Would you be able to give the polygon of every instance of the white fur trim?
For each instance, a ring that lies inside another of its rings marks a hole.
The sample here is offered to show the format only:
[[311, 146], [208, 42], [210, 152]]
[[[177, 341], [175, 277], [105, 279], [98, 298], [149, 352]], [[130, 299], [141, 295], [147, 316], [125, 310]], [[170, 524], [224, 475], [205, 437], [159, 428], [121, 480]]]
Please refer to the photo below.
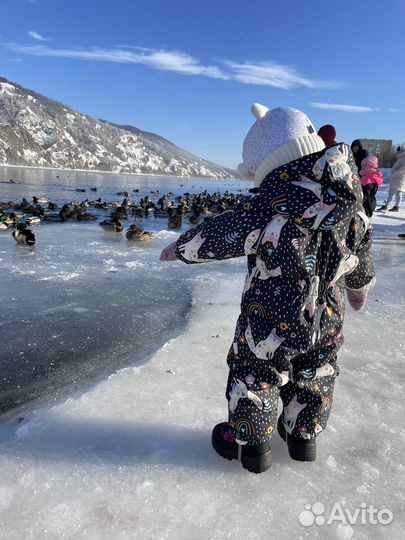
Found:
[[254, 180], [257, 187], [259, 187], [262, 181], [272, 170], [297, 159], [322, 150], [326, 147], [323, 141], [317, 134], [311, 134], [293, 140], [277, 149], [266, 157], [259, 166], [256, 171]]
[[254, 103], [251, 107], [251, 111], [254, 116], [257, 120], [260, 120], [265, 117], [268, 112], [269, 112], [269, 108], [265, 107], [265, 106], [258, 103]]
[[244, 163], [240, 163], [237, 168], [237, 169], [241, 176], [243, 176], [246, 180], [253, 181], [255, 180], [255, 177], [253, 173], [248, 169]]

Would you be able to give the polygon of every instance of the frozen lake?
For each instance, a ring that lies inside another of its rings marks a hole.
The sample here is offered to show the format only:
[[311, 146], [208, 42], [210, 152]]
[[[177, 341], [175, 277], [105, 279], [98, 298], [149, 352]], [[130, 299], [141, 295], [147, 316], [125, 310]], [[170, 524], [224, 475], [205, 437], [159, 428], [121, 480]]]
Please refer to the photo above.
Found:
[[[0, 232], [0, 267], [2, 274], [2, 304], [0, 308], [0, 328], [3, 346], [0, 350], [0, 412], [19, 410], [21, 415], [29, 402], [54, 402], [125, 366], [143, 362], [169, 339], [184, 330], [191, 303], [191, 289], [193, 280], [202, 275], [200, 267], [189, 272], [184, 268], [174, 275], [158, 261], [161, 249], [178, 236], [178, 232], [168, 231], [166, 219], [144, 218], [144, 228], [155, 232], [155, 238], [146, 244], [129, 244], [123, 234], [114, 239], [103, 233], [97, 222], [44, 223], [32, 228], [38, 238], [34, 248], [16, 246], [10, 231]], [[176, 195], [186, 191], [191, 193], [231, 189], [235, 187], [248, 189], [249, 183], [220, 183], [216, 181], [64, 171], [8, 167], [0, 167], [0, 200], [20, 202], [23, 196], [31, 201], [33, 195], [46, 198], [60, 205], [70, 201], [101, 198], [109, 202], [122, 200], [117, 191], [129, 191], [134, 201], [148, 194], [155, 202], [160, 196], [150, 191], [172, 192]], [[186, 218], [182, 230], [191, 226]], [[110, 213], [99, 212], [100, 220]], [[91, 192], [89, 187], [97, 187], [97, 193]], [[123, 222], [126, 228], [134, 219]], [[85, 193], [76, 192], [77, 188], [86, 189]], [[10, 178], [19, 183], [9, 183]]]

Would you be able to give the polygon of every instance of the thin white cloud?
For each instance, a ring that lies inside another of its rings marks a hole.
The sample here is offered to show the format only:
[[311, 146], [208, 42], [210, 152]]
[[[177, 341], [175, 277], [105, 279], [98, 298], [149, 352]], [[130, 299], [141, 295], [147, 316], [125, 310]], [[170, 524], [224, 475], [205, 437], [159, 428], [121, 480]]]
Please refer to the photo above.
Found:
[[38, 41], [45, 42], [50, 41], [50, 38], [45, 37], [40, 34], [34, 30], [30, 30], [27, 32], [30, 37]]
[[390, 108], [389, 107], [388, 112], [395, 113], [400, 112], [400, 109], [394, 108]]
[[310, 104], [313, 108], [333, 110], [352, 113], [371, 112], [377, 111], [380, 109], [369, 107], [363, 106], [359, 106], [340, 104], [325, 103], [315, 102], [311, 102]]
[[242, 83], [249, 84], [274, 87], [288, 90], [299, 86], [313, 89], [320, 88], [340, 88], [345, 85], [336, 81], [311, 80], [298, 74], [295, 68], [291, 66], [282, 65], [271, 61], [265, 62], [250, 62], [238, 63], [230, 61], [224, 61], [224, 64], [230, 69], [233, 79]]
[[219, 79], [227, 79], [229, 78], [218, 66], [202, 66], [199, 61], [184, 53], [177, 51], [154, 50], [140, 48], [138, 52], [119, 49], [104, 49], [100, 48], [84, 49], [55, 49], [44, 45], [28, 46], [13, 44], [8, 44], [8, 47], [15, 52], [31, 55], [40, 56], [72, 58], [77, 59], [97, 61], [105, 61], [119, 63], [127, 63], [142, 64], [158, 70], [170, 71], [188, 75], [202, 75]]
[[[169, 71], [185, 75], [199, 75], [217, 79], [230, 80], [246, 84], [275, 87], [280, 89], [289, 90], [296, 87], [303, 87], [311, 89], [340, 88], [344, 86], [341, 82], [324, 80], [316, 80], [301, 76], [294, 67], [278, 64], [274, 62], [247, 62], [239, 63], [227, 60], [215, 60], [216, 65], [204, 65], [197, 59], [183, 52], [126, 45], [121, 45], [111, 49], [97, 47], [85, 49], [80, 48], [68, 49], [61, 49], [50, 47], [46, 45], [24, 45], [13, 43], [2, 44], [16, 53], [30, 55], [77, 59], [91, 61], [103, 61], [107, 62], [141, 64], [157, 70]], [[36, 33], [36, 39], [44, 38]]]

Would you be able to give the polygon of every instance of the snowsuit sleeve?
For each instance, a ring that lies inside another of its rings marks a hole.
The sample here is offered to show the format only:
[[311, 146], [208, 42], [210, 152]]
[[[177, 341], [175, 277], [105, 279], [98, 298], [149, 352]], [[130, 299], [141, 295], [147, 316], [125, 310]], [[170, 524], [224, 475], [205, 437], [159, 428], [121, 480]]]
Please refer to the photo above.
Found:
[[235, 209], [207, 219], [197, 227], [186, 232], [179, 237], [176, 247], [176, 254], [177, 258], [188, 264], [238, 257], [254, 253], [254, 247], [259, 238], [261, 230], [265, 227], [274, 212], [266, 202], [266, 197], [259, 194], [247, 202], [238, 204]]
[[367, 291], [372, 288], [375, 284], [376, 279], [371, 248], [372, 244], [372, 238], [373, 230], [369, 223], [367, 216], [360, 211], [351, 221], [346, 241], [347, 246], [357, 255], [359, 261], [355, 269], [349, 274], [345, 276], [345, 284], [347, 289]]
[[[359, 290], [367, 290], [375, 284], [375, 274], [371, 249], [372, 239], [372, 228], [362, 206], [363, 198], [362, 190], [356, 171], [356, 167], [351, 153], [346, 145], [341, 144], [328, 149], [320, 159], [315, 163], [313, 171], [321, 186], [316, 192], [319, 202], [308, 208], [297, 218], [301, 225], [310, 229], [328, 230], [340, 226], [346, 222], [348, 231], [345, 243], [348, 249], [358, 257], [358, 263], [354, 270], [344, 279], [347, 288]], [[290, 216], [295, 214], [300, 215], [299, 206], [302, 200], [297, 198], [294, 208], [290, 208]], [[303, 179], [302, 188], [311, 183], [308, 179]], [[290, 207], [294, 203], [293, 198]]]
[[[300, 175], [301, 181], [292, 181], [297, 178], [297, 173], [291, 174], [295, 162], [306, 171], [308, 167], [304, 158], [280, 167], [269, 175], [262, 184], [259, 195], [252, 198], [250, 202], [241, 203], [235, 209], [207, 220], [196, 228], [188, 231], [180, 236], [176, 246], [176, 257], [188, 264], [248, 255], [254, 255], [260, 242], [272, 241], [276, 243], [283, 227], [287, 221], [292, 221], [308, 236], [319, 230], [332, 229], [343, 221], [349, 221], [361, 207], [362, 193], [358, 177], [354, 176], [355, 166], [351, 153], [346, 145], [341, 144], [326, 150], [320, 155], [313, 168], [312, 178]], [[313, 162], [313, 155], [308, 155], [308, 162]]]

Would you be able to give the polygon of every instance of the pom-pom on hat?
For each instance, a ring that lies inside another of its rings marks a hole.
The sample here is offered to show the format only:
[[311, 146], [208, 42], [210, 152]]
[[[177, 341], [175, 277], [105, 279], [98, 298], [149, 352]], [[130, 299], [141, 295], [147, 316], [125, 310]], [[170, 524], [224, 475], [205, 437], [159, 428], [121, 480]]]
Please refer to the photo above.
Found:
[[321, 150], [325, 148], [324, 142], [316, 133], [314, 126], [306, 115], [297, 109], [289, 108], [279, 108], [271, 109], [259, 104], [254, 104], [250, 110], [257, 120], [249, 131], [243, 144], [243, 162], [238, 167], [239, 173], [247, 179], [253, 180], [258, 187], [264, 178], [274, 169], [301, 157]]

